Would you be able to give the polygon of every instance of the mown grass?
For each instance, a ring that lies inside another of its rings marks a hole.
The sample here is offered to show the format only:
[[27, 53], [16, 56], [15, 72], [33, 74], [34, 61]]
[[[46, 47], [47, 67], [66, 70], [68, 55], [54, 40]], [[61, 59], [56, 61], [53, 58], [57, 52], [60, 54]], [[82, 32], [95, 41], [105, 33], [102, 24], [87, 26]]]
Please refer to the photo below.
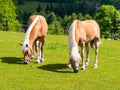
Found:
[[84, 71], [80, 70], [79, 73], [73, 73], [73, 70], [70, 68], [66, 68], [66, 64], [67, 64], [69, 58], [68, 49], [68, 44], [67, 42], [68, 36], [60, 35], [48, 35], [46, 40], [45, 47], [45, 60], [43, 63], [37, 64], [35, 62], [35, 58], [30, 64], [26, 65], [23, 64], [21, 48], [19, 44], [23, 42], [24, 35], [23, 33], [13, 32], [0, 32], [0, 90], [120, 90], [120, 41], [115, 41], [103, 40], [103, 44], [100, 45], [99, 54], [98, 68], [97, 69], [93, 69], [92, 67], [94, 59], [94, 51], [93, 49], [89, 50], [91, 51], [90, 56], [90, 65]]

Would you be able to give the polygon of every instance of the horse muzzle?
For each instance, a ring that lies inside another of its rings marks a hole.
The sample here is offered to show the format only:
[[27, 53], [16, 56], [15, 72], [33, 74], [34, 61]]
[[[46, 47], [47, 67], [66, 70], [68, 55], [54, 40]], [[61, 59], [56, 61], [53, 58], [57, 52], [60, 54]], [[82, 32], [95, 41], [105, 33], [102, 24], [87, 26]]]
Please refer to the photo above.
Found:
[[24, 64], [29, 64], [29, 60], [24, 60]]
[[72, 68], [74, 69], [74, 73], [78, 73], [79, 72], [79, 68], [77, 67]]

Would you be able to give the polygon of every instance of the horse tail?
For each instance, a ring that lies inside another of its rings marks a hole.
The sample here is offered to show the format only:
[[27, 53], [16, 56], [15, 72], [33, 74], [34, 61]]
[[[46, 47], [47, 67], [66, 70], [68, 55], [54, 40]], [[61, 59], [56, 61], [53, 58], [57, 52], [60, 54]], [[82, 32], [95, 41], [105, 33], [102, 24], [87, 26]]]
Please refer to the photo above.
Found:
[[75, 33], [76, 27], [75, 29], [76, 23], [77, 20], [74, 20], [69, 29], [69, 41], [68, 39], [69, 45], [69, 51], [71, 51], [72, 47], [74, 47], [78, 46], [76, 41], [75, 38]]
[[94, 40], [90, 42], [90, 46], [93, 48], [95, 48]]
[[99, 39], [101, 40], [97, 39], [95, 39], [90, 42], [90, 46], [95, 49], [95, 40], [97, 40], [97, 44], [99, 45], [103, 43], [103, 40]]

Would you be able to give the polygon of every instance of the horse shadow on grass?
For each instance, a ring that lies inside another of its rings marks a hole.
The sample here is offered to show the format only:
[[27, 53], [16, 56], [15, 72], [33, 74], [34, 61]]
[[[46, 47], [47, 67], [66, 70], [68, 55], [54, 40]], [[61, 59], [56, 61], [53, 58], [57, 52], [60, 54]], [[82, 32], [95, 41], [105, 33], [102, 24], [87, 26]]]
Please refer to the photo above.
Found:
[[48, 65], [44, 65], [37, 67], [40, 69], [54, 72], [63, 73], [74, 73], [72, 71], [68, 70], [68, 66], [67, 68], [66, 64], [46, 64]]
[[11, 64], [23, 64], [23, 62], [22, 58], [12, 57], [0, 57], [1, 62]]

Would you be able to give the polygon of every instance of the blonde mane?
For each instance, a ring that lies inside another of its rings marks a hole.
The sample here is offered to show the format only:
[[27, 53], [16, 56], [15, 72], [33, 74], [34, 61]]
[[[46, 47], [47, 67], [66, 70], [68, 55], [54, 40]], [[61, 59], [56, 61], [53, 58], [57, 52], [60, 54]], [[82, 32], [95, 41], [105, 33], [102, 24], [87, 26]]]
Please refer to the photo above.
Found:
[[80, 57], [78, 51], [78, 45], [75, 39], [75, 28], [76, 30], [75, 26], [76, 20], [74, 20], [74, 21], [70, 27], [69, 32], [69, 41], [68, 39], [69, 45], [69, 51], [72, 57], [75, 58], [79, 58], [75, 60], [79, 60]]
[[36, 17], [35, 18], [32, 22], [28, 28], [25, 36], [24, 41], [22, 45], [22, 50], [25, 51], [25, 49], [26, 43], [31, 49], [32, 47], [31, 45], [30, 47], [29, 40], [29, 36], [32, 29], [37, 22], [41, 16], [39, 15]]

